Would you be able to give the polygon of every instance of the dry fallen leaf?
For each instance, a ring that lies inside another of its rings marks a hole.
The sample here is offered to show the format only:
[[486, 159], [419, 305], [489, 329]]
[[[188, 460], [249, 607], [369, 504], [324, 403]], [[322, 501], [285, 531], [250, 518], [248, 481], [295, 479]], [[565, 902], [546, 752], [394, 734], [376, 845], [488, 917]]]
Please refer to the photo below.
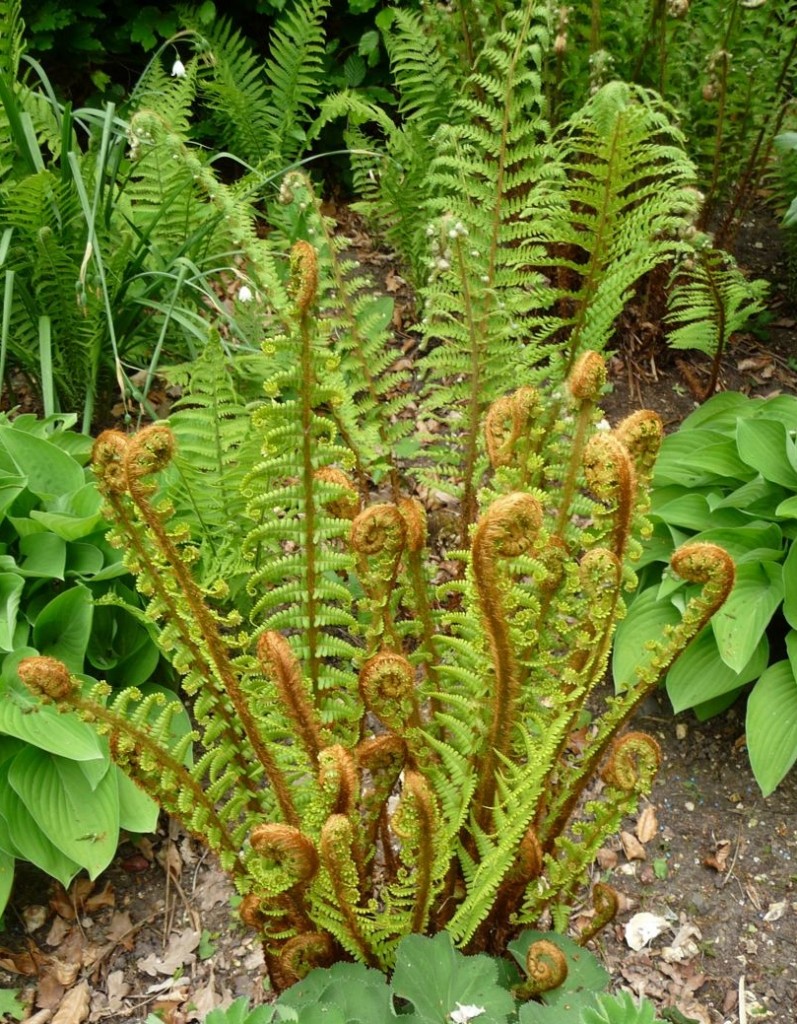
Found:
[[128, 995], [131, 990], [131, 986], [124, 980], [124, 972], [120, 969], [109, 974], [106, 980], [106, 988], [108, 999], [108, 1011], [118, 1014], [123, 1008], [123, 1003], [124, 997]]
[[596, 854], [596, 862], [602, 871], [610, 870], [616, 867], [618, 860], [617, 852], [606, 847], [601, 847]]
[[716, 843], [714, 852], [703, 859], [703, 863], [705, 867], [711, 868], [720, 873], [727, 871], [727, 861], [731, 847], [731, 842], [728, 840], [721, 840]]
[[643, 810], [638, 818], [635, 830], [636, 835], [640, 843], [646, 844], [658, 834], [658, 822], [655, 809], [652, 805], [648, 805]]
[[139, 969], [150, 976], [154, 976], [158, 974], [171, 975], [180, 968], [195, 962], [196, 958], [194, 951], [199, 944], [201, 931], [189, 928], [170, 937], [167, 951], [160, 957], [153, 953], [139, 961]]
[[786, 900], [770, 903], [767, 911], [762, 918], [766, 922], [772, 922], [780, 920], [783, 916], [787, 907], [787, 902]]
[[88, 1017], [90, 999], [89, 983], [85, 980], [66, 993], [58, 1009], [51, 1020], [51, 1024], [80, 1024]]
[[631, 833], [624, 831], [620, 833], [621, 844], [627, 860], [631, 861], [638, 860], [642, 861], [646, 859], [646, 854], [644, 848], [638, 839]]

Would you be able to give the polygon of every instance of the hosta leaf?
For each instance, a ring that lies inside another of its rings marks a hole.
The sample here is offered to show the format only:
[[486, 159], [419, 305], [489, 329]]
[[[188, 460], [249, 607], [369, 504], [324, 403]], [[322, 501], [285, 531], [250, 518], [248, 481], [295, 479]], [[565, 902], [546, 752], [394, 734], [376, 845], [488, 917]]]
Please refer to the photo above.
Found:
[[31, 811], [8, 782], [9, 767], [3, 764], [0, 768], [0, 812], [7, 825], [11, 840], [20, 857], [29, 861], [58, 880], [66, 888], [82, 866], [70, 858], [45, 835]]
[[15, 858], [0, 849], [0, 915], [2, 915], [8, 900], [13, 882]]
[[741, 672], [750, 660], [771, 618], [783, 599], [783, 576], [781, 566], [770, 561], [757, 564], [744, 564], [737, 568], [736, 583], [727, 601], [714, 616], [711, 624], [721, 658], [733, 670]]
[[797, 543], [792, 543], [786, 559], [783, 564], [783, 569], [782, 573], [784, 590], [783, 610], [785, 618], [791, 627], [797, 628]]
[[781, 781], [797, 759], [797, 684], [790, 661], [781, 661], [769, 667], [762, 675], [752, 692], [748, 701], [746, 721], [746, 736], [750, 760], [754, 775], [764, 795], [769, 795]]
[[651, 587], [635, 597], [626, 616], [620, 623], [616, 631], [613, 651], [612, 666], [616, 692], [622, 692], [636, 680], [636, 670], [649, 659], [645, 646], [652, 640], [661, 636], [665, 625], [676, 625], [681, 619], [680, 611], [668, 600], [657, 601], [657, 587]]
[[119, 817], [119, 791], [115, 772], [107, 771], [94, 790], [77, 763], [67, 758], [53, 755], [31, 747], [20, 752], [9, 767], [9, 782], [26, 806], [33, 810], [42, 832], [68, 857], [88, 870], [90, 877], [95, 878], [112, 860], [118, 841]]
[[44, 750], [69, 757], [75, 760], [89, 760], [104, 756], [104, 749], [102, 743], [94, 730], [75, 715], [60, 713], [56, 709], [40, 703], [16, 676], [16, 666], [22, 658], [37, 655], [37, 650], [30, 648], [22, 648], [6, 658], [0, 676], [0, 732], [16, 737]]
[[11, 651], [14, 645], [14, 634], [22, 591], [24, 587], [24, 579], [16, 573], [0, 573], [0, 650]]
[[133, 833], [152, 832], [156, 829], [159, 812], [159, 806], [117, 766], [114, 766], [119, 792], [119, 827]]
[[790, 437], [786, 425], [779, 420], [761, 419], [744, 419], [737, 424], [737, 441], [739, 453], [744, 462], [768, 480], [797, 491], [797, 471], [792, 464], [794, 444]]
[[741, 686], [757, 678], [766, 667], [769, 654], [769, 647], [766, 636], [762, 636], [752, 656], [741, 672], [736, 672], [725, 663], [720, 656], [714, 635], [710, 628], [705, 628], [680, 656], [667, 676], [666, 685], [668, 695], [676, 713], [706, 702], [730, 691], [736, 691]]
[[64, 662], [72, 672], [81, 672], [91, 632], [93, 609], [91, 593], [85, 586], [78, 584], [57, 596], [40, 611], [35, 621], [32, 642], [41, 655], [48, 655]]
[[70, 494], [80, 489], [85, 484], [85, 473], [79, 464], [69, 455], [48, 441], [9, 426], [0, 426], [0, 442], [13, 461], [19, 473], [27, 478], [27, 487], [40, 498], [49, 499], [65, 494]]

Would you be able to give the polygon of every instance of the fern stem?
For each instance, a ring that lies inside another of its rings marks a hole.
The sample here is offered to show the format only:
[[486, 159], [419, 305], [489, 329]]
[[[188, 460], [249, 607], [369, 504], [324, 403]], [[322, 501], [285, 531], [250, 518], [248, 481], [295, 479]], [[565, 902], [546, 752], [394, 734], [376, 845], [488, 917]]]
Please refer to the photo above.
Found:
[[179, 631], [181, 641], [191, 656], [193, 666], [199, 671], [203, 679], [203, 686], [212, 690], [214, 697], [214, 715], [225, 719], [225, 727], [221, 735], [235, 753], [240, 783], [250, 792], [249, 809], [256, 813], [262, 811], [261, 796], [258, 787], [249, 775], [250, 767], [240, 751], [240, 736], [237, 724], [230, 716], [215, 680], [210, 664], [190, 633], [172, 595], [163, 585], [159, 569], [152, 562], [140, 531], [128, 514], [124, 504], [113, 492], [104, 494], [113, 511], [114, 519], [123, 529], [125, 536], [136, 556], [147, 569], [148, 578], [153, 591], [166, 610], [166, 617]]
[[152, 532], [158, 547], [171, 567], [202, 635], [211, 659], [226, 692], [235, 708], [255, 754], [263, 767], [272, 786], [283, 815], [288, 823], [298, 828], [300, 821], [289, 785], [262, 737], [259, 727], [243, 694], [223, 641], [215, 618], [207, 607], [197, 586], [159, 517], [147, 499], [146, 490], [138, 481], [129, 480], [129, 491], [144, 520]]
[[705, 227], [709, 222], [715, 205], [722, 157], [725, 123], [725, 115], [727, 103], [728, 79], [731, 55], [727, 50], [735, 24], [738, 11], [738, 0], [733, 0], [726, 29], [718, 56], [721, 68], [719, 79], [719, 100], [713, 150], [712, 173], [700, 219], [700, 224]]
[[308, 650], [308, 667], [313, 695], [317, 697], [319, 686], [320, 664], [318, 650], [319, 633], [316, 585], [317, 576], [316, 561], [316, 519], [313, 456], [313, 413], [312, 398], [315, 382], [313, 364], [311, 319], [309, 306], [299, 305], [299, 325], [301, 349], [300, 380], [301, 423], [302, 435], [302, 483], [304, 502], [304, 554], [306, 561], [306, 608], [307, 624], [305, 633]]

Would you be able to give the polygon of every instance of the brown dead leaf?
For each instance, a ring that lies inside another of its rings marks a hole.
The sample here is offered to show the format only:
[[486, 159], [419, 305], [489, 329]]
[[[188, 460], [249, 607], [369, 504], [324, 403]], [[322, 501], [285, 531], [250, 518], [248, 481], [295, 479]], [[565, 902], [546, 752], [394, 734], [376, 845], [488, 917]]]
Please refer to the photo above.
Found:
[[52, 1017], [52, 1010], [48, 1009], [43, 1009], [26, 1019], [25, 1024], [48, 1024]]
[[167, 841], [155, 856], [157, 860], [170, 878], [179, 881], [182, 871], [183, 864], [181, 856], [176, 844], [171, 841]]
[[596, 854], [596, 862], [602, 871], [610, 870], [616, 867], [618, 860], [618, 856], [617, 852], [607, 847], [601, 847]]
[[727, 861], [731, 848], [731, 842], [728, 840], [721, 840], [716, 843], [714, 852], [704, 858], [703, 865], [720, 873], [724, 873], [727, 869]]
[[0, 947], [0, 967], [10, 972], [28, 977], [36, 976], [39, 970], [39, 966], [45, 959], [37, 948], [33, 947], [27, 951], [13, 951]]
[[52, 1018], [51, 1024], [81, 1024], [88, 1016], [90, 1000], [89, 983], [85, 980], [66, 993], [56, 1013]]
[[60, 1005], [66, 991], [66, 986], [60, 983], [57, 978], [53, 973], [47, 972], [42, 976], [37, 988], [36, 997], [36, 1007], [43, 1009], [57, 1010]]
[[21, 912], [26, 931], [30, 934], [42, 927], [46, 922], [50, 912], [48, 908], [41, 905], [32, 904], [23, 908]]
[[407, 283], [391, 268], [386, 273], [384, 281], [385, 288], [387, 292], [393, 294], [401, 290]]
[[55, 948], [59, 947], [71, 930], [72, 925], [58, 914], [54, 918], [44, 942], [48, 946]]
[[99, 893], [94, 893], [85, 900], [84, 905], [85, 910], [91, 913], [102, 907], [108, 906], [111, 907], [115, 906], [115, 893], [109, 880]]
[[650, 804], [643, 809], [638, 818], [635, 829], [636, 836], [641, 844], [646, 844], [658, 834], [658, 822], [655, 808]]
[[188, 927], [181, 932], [170, 936], [168, 948], [161, 958], [154, 953], [140, 960], [138, 965], [140, 970], [151, 976], [162, 975], [172, 975], [180, 968], [195, 963], [196, 957], [194, 951], [199, 944], [201, 932]]
[[646, 860], [646, 854], [644, 848], [641, 843], [633, 834], [623, 830], [620, 834], [620, 838], [623, 850], [628, 861], [633, 861], [637, 860], [642, 861]]
[[123, 1008], [123, 1003], [124, 997], [128, 995], [131, 990], [131, 986], [124, 980], [124, 972], [120, 969], [109, 974], [106, 981], [106, 988], [108, 999], [108, 1010], [113, 1013], [118, 1014]]
[[131, 920], [129, 912], [125, 911], [117, 911], [112, 915], [110, 923], [106, 931], [106, 938], [111, 942], [120, 945], [128, 951], [132, 950], [134, 943], [134, 935], [136, 929]]

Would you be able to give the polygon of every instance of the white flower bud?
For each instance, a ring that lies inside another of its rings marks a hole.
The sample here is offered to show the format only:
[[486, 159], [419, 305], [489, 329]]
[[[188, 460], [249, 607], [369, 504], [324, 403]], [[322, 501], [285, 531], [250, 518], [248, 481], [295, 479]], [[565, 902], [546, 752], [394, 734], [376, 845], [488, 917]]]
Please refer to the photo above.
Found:
[[182, 62], [178, 57], [174, 63], [171, 72], [171, 76], [180, 78], [185, 77], [186, 73], [186, 68]]
[[244, 284], [239, 289], [237, 294], [238, 302], [245, 303], [251, 302], [253, 298], [253, 294], [250, 288]]

